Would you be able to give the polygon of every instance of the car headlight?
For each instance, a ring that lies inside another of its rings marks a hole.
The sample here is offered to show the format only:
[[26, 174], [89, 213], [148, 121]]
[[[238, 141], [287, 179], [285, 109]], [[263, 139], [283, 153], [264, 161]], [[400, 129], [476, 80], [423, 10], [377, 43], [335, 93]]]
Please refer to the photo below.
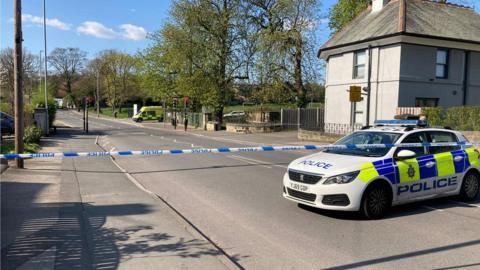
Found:
[[355, 171], [349, 173], [333, 176], [326, 179], [323, 184], [344, 184], [349, 183], [355, 179], [358, 175], [360, 171]]

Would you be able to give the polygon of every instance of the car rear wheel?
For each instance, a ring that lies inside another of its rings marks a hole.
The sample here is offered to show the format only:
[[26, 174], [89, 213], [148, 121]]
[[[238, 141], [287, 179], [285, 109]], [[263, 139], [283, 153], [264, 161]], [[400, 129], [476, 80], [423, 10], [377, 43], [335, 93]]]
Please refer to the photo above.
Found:
[[471, 201], [475, 200], [478, 196], [480, 191], [480, 176], [478, 173], [474, 172], [470, 172], [465, 175], [465, 176], [463, 180], [460, 192], [460, 198], [465, 201]]
[[361, 206], [360, 212], [362, 216], [368, 219], [378, 219], [384, 216], [389, 210], [391, 206], [392, 200], [391, 190], [390, 187], [383, 183], [376, 183], [369, 187], [368, 187], [363, 196]]

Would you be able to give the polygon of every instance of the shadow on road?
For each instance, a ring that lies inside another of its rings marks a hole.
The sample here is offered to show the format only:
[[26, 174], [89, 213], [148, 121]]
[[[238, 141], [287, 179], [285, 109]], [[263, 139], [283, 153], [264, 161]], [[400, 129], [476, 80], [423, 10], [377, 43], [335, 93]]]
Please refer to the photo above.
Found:
[[[38, 193], [49, 184], [8, 182], [1, 182], [1, 189], [2, 195], [1, 202], [2, 234], [1, 269], [16, 269], [26, 264], [33, 265], [37, 268], [72, 269], [116, 269], [121, 261], [154, 252], [156, 256], [176, 256], [184, 258], [189, 257], [196, 258], [207, 255], [220, 255], [218, 251], [200, 240], [190, 240], [155, 231], [153, 227], [148, 225], [135, 226], [124, 228], [110, 228], [105, 226], [108, 217], [119, 216], [131, 217], [148, 213], [152, 211], [150, 205], [137, 203], [113, 205], [93, 205], [86, 203], [39, 203], [35, 202]], [[20, 196], [17, 200], [10, 196]], [[23, 191], [25, 195], [20, 195], [19, 191]]]
[[[374, 259], [336, 266], [328, 268], [325, 268], [325, 270], [355, 269], [356, 268], [365, 267], [377, 264], [398, 260], [405, 259], [411, 259], [414, 257], [441, 252], [470, 246], [479, 245], [480, 243], [480, 239], [476, 240], [470, 241], [449, 245], [416, 251], [390, 256]], [[472, 264], [456, 266], [444, 268], [439, 269], [456, 269], [476, 266], [480, 265], [480, 263], [475, 263], [477, 264]]]
[[[438, 209], [442, 210], [455, 207], [466, 208], [478, 208], [470, 204], [479, 204], [480, 202], [480, 197], [469, 203], [469, 204], [455, 201], [456, 197], [446, 197], [434, 199], [392, 207], [389, 214], [382, 219], [392, 219], [407, 216], [421, 214], [437, 210]], [[355, 220], [369, 222], [375, 222], [371, 220], [365, 220], [358, 212], [346, 211], [338, 211], [321, 209], [306, 205], [298, 204], [298, 207], [310, 212], [335, 219], [350, 220]]]

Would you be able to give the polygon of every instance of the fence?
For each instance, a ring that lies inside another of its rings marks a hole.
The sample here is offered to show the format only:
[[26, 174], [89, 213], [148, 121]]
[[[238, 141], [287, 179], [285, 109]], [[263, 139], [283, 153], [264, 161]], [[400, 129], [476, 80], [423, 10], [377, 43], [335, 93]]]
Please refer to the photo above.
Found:
[[[204, 123], [203, 122], [203, 114], [201, 113], [197, 113], [187, 112], [186, 117], [187, 115], [188, 122], [188, 126], [191, 127], [196, 128], [203, 127]], [[183, 126], [185, 117], [183, 112], [184, 111], [180, 112], [177, 111], [176, 116], [177, 120], [177, 124]], [[167, 123], [171, 123], [174, 117], [175, 113], [172, 111], [168, 111], [165, 115], [163, 120]]]
[[280, 115], [280, 120], [282, 127], [282, 129], [287, 130], [302, 129], [309, 130], [324, 131], [324, 112], [323, 108], [300, 108], [296, 109], [281, 109]]

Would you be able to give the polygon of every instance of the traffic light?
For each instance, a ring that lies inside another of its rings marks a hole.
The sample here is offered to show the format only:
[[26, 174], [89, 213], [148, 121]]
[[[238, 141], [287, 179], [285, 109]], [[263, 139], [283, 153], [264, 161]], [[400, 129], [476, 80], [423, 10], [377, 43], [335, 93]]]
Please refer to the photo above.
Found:
[[359, 102], [363, 100], [362, 96], [361, 95], [361, 87], [359, 86], [350, 86], [349, 93], [349, 98], [350, 102]]
[[173, 108], [177, 108], [177, 100], [175, 97], [173, 100]]

